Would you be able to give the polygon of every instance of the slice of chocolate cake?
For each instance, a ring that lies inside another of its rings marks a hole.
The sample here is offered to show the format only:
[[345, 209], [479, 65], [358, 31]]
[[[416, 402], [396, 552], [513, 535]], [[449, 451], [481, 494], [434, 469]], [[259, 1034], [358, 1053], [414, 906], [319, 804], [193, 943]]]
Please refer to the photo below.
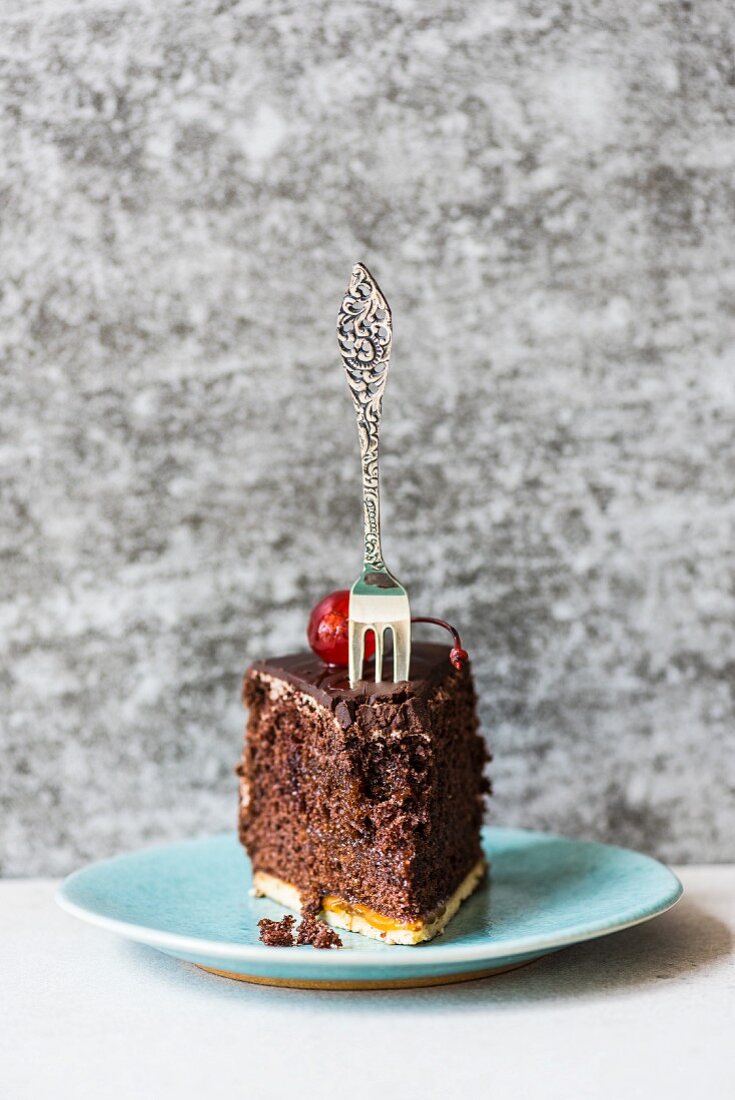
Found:
[[299, 654], [255, 663], [244, 676], [244, 700], [249, 709], [244, 755], [240, 766], [240, 837], [252, 860], [254, 891], [291, 908], [319, 915], [331, 925], [394, 943], [415, 944], [439, 934], [480, 881], [485, 870], [479, 833], [487, 783], [482, 774], [488, 756], [478, 730], [473, 682], [468, 665], [458, 671], [450, 662], [446, 645], [414, 644], [409, 682], [364, 682], [351, 690], [344, 669], [330, 669], [314, 654]]

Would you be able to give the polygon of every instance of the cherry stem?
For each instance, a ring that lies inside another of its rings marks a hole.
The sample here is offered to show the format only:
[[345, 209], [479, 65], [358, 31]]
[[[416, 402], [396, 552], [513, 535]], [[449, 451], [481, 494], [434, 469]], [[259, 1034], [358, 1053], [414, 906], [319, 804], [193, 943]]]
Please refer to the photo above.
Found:
[[454, 641], [454, 646], [450, 653], [450, 660], [452, 664], [457, 670], [461, 670], [468, 659], [468, 653], [462, 648], [461, 639], [459, 633], [452, 625], [441, 619], [430, 617], [413, 617], [410, 623], [426, 623], [441, 626], [452, 634]]
[[459, 632], [452, 625], [441, 619], [430, 617], [411, 617], [411, 623], [426, 623], [440, 626], [444, 628], [452, 634], [457, 648], [463, 649]]

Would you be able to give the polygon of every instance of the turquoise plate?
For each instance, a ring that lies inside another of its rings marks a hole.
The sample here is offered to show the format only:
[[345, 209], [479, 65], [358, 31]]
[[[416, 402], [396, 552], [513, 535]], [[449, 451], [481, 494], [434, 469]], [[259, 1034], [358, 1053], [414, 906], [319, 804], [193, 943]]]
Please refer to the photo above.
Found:
[[656, 916], [673, 906], [683, 888], [672, 872], [657, 861], [630, 850], [523, 830], [492, 828], [484, 831], [483, 844], [491, 866], [490, 878], [462, 907], [444, 934], [430, 943], [412, 947], [388, 945], [343, 932], [344, 949], [320, 951], [307, 946], [287, 949], [263, 946], [259, 941], [257, 922], [262, 917], [280, 918], [284, 907], [250, 896], [250, 865], [235, 835], [219, 835], [150, 848], [96, 863], [71, 875], [61, 886], [57, 897], [62, 908], [83, 919], [179, 958], [225, 975], [266, 984], [306, 987], [359, 988], [428, 985], [467, 980], [518, 966], [565, 946], [614, 932]]

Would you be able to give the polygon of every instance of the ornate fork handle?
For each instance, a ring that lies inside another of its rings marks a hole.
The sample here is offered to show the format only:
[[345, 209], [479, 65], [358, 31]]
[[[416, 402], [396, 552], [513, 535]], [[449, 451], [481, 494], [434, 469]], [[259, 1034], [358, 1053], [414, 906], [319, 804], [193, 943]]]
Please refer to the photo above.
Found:
[[388, 373], [392, 340], [392, 321], [390, 308], [375, 279], [364, 265], [356, 263], [338, 316], [337, 333], [340, 350], [356, 413], [362, 465], [364, 536], [364, 568], [388, 574], [382, 555], [380, 528], [379, 476], [379, 434], [383, 395]]

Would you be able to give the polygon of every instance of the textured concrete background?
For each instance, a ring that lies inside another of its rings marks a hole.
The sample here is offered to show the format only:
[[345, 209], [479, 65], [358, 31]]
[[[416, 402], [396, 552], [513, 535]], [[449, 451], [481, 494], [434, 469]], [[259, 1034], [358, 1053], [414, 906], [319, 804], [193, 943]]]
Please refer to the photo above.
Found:
[[233, 826], [241, 722], [238, 683], [249, 658], [301, 646], [308, 608], [325, 591], [350, 583], [359, 566], [360, 523], [356, 431], [333, 337], [336, 312], [354, 259], [371, 265], [393, 305], [396, 338], [384, 420], [385, 551], [411, 592], [416, 611], [457, 621], [474, 657], [484, 719], [495, 751], [495, 820], [611, 839], [680, 860], [733, 858], [735, 821], [733, 531], [735, 516], [735, 15], [730, 1], [369, 3], [291, 0], [165, 4], [4, 0], [0, 7], [0, 352], [1, 368], [0, 867], [5, 874], [55, 873], [131, 845]]

